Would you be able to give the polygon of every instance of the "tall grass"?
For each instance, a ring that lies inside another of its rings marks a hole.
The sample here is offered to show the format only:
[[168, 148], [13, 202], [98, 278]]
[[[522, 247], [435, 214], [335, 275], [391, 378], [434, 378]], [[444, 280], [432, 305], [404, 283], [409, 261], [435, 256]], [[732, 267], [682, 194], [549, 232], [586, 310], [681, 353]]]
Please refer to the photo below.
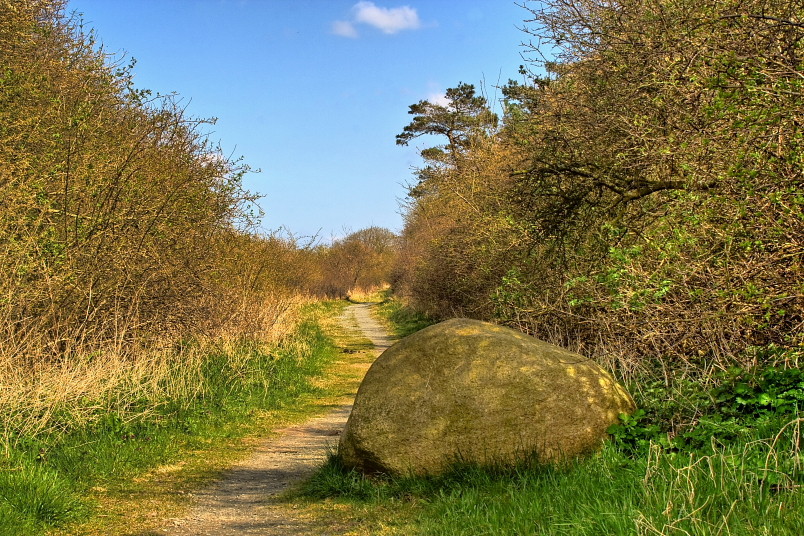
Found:
[[599, 456], [567, 468], [544, 468], [519, 471], [512, 474], [492, 475], [482, 472], [460, 485], [438, 495], [425, 513], [421, 532], [434, 535], [481, 534], [564, 534], [571, 535], [614, 534], [680, 534], [698, 535], [721, 534], [800, 534], [803, 524], [800, 514], [804, 505], [804, 495], [792, 481], [778, 488], [765, 484], [766, 467], [754, 465], [758, 458], [780, 454], [764, 441], [756, 441], [744, 446], [722, 448], [707, 456], [676, 454], [654, 448], [648, 456], [635, 460], [628, 459], [613, 448], [608, 448]]
[[318, 392], [311, 379], [322, 372], [324, 365], [337, 354], [308, 308], [297, 316], [296, 329], [271, 344], [249, 340], [189, 340], [128, 363], [115, 356], [99, 356], [55, 370], [42, 369], [34, 376], [17, 371], [16, 376], [29, 388], [15, 391], [6, 386], [0, 422], [4, 423], [0, 463], [0, 535], [29, 535], [91, 514], [93, 508], [84, 498], [92, 487], [109, 485], [180, 457], [184, 450], [203, 445], [209, 438], [241, 435], [258, 411], [292, 406], [303, 394]]
[[90, 425], [103, 415], [114, 412], [124, 420], [141, 418], [170, 401], [189, 401], [205, 396], [211, 387], [204, 376], [212, 355], [226, 356], [227, 365], [236, 377], [243, 376], [253, 365], [254, 353], [291, 340], [288, 336], [299, 319], [300, 298], [285, 300], [282, 311], [276, 303], [271, 310], [277, 315], [271, 325], [272, 329], [259, 343], [239, 338], [162, 339], [161, 344], [120, 349], [114, 345], [91, 353], [66, 356], [55, 363], [45, 356], [35, 361], [21, 362], [13, 355], [0, 353], [0, 434], [0, 449], [8, 451], [20, 438], [49, 437]]
[[402, 338], [435, 323], [434, 319], [410, 307], [397, 297], [393, 296], [390, 289], [387, 289], [381, 293], [382, 301], [377, 310], [378, 314], [387, 321], [396, 337]]

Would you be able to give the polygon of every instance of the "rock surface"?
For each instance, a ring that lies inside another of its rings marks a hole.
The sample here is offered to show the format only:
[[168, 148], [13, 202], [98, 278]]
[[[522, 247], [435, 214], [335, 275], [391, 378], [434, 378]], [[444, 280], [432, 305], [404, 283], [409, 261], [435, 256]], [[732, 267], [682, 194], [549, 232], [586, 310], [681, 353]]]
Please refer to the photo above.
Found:
[[469, 319], [453, 319], [427, 328], [402, 340], [384, 352], [370, 368], [361, 385], [339, 445], [339, 453], [344, 464], [367, 473], [418, 474], [437, 474], [457, 461], [485, 464], [509, 463], [533, 454], [546, 462], [582, 455], [600, 447], [609, 425], [616, 422], [619, 414], [632, 412], [635, 407], [630, 395], [604, 370], [587, 358], [505, 327]]

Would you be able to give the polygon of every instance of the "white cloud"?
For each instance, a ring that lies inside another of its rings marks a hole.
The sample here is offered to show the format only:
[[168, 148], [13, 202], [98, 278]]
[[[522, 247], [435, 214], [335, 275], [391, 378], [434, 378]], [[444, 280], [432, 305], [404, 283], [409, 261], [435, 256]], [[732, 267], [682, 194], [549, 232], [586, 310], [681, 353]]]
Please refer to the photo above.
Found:
[[387, 34], [394, 34], [404, 30], [412, 30], [420, 28], [422, 25], [416, 9], [408, 6], [390, 8], [380, 7], [370, 1], [360, 1], [352, 7], [353, 17], [351, 21], [336, 21], [332, 23], [332, 31], [335, 35], [352, 38], [358, 37], [356, 24], [364, 24], [375, 28]]
[[427, 101], [433, 104], [445, 107], [449, 106], [451, 104], [451, 100], [447, 98], [444, 93], [432, 93], [427, 97]]
[[447, 98], [442, 85], [434, 81], [430, 81], [427, 85], [427, 95], [426, 100], [431, 103], [437, 105], [446, 107], [450, 105], [451, 101]]
[[332, 24], [332, 33], [342, 37], [355, 38], [359, 37], [356, 29], [352, 23], [348, 21], [334, 21]]
[[377, 6], [372, 2], [368, 1], [361, 1], [353, 6], [356, 22], [367, 24], [376, 28], [388, 34], [393, 34], [403, 30], [409, 30], [421, 28], [421, 24], [416, 9], [407, 6], [392, 8], [385, 8]]

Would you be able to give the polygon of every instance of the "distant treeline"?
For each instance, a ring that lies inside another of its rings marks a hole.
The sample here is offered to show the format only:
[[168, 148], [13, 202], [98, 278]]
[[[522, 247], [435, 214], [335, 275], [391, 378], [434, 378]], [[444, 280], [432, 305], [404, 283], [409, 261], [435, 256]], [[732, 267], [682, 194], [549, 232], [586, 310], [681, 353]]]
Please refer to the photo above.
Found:
[[396, 139], [402, 145], [421, 135], [438, 135], [446, 143], [421, 151], [424, 162], [410, 190], [400, 259], [395, 270], [395, 285], [420, 308], [440, 317], [462, 315], [499, 321], [609, 361], [623, 372], [703, 372], [731, 366], [800, 358], [804, 334], [804, 156], [802, 152], [804, 113], [804, 3], [798, 0], [551, 0], [526, 3], [527, 64], [521, 68], [522, 79], [502, 86], [502, 117], [467, 83], [447, 91], [447, 106], [422, 101], [410, 107], [413, 120]]

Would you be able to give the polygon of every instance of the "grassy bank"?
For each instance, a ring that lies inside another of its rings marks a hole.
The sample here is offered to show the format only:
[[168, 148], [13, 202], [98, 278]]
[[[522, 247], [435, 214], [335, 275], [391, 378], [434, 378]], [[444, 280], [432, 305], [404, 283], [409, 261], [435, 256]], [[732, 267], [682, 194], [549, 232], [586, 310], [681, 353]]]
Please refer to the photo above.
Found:
[[[136, 494], [137, 483], [146, 480], [151, 470], [177, 464], [175, 470], [185, 472], [179, 487], [190, 489], [213, 477], [225, 460], [190, 467], [201, 452], [235, 441], [263, 426], [266, 413], [279, 409], [289, 413], [298, 409], [306, 395], [316, 395], [320, 389], [313, 380], [338, 353], [319, 325], [319, 319], [343, 306], [336, 303], [324, 303], [306, 308], [296, 329], [276, 345], [266, 346], [248, 340], [225, 343], [188, 341], [175, 350], [171, 363], [174, 373], [160, 375], [156, 386], [150, 383], [139, 385], [140, 397], [130, 396], [139, 389], [129, 385], [126, 398], [110, 396], [103, 400], [86, 400], [86, 406], [56, 406], [45, 427], [26, 427], [19, 410], [5, 406], [3, 446], [4, 454], [0, 462], [0, 534], [12, 536], [38, 534], [82, 525], [91, 534], [100, 519], [109, 516], [110, 505]], [[130, 383], [143, 378], [132, 373]]]
[[[456, 467], [446, 475], [429, 478], [368, 478], [343, 468], [335, 455], [306, 485], [303, 493], [311, 500], [325, 502], [343, 518], [359, 519], [349, 527], [357, 534], [492, 535], [626, 535], [644, 534], [683, 535], [796, 535], [804, 533], [804, 459], [802, 455], [802, 422], [797, 408], [804, 402], [804, 376], [796, 369], [745, 372], [733, 371], [710, 390], [691, 382], [671, 388], [653, 384], [634, 392], [642, 411], [612, 429], [613, 440], [596, 456], [560, 467], [524, 463], [517, 467]], [[423, 319], [394, 300], [378, 309], [390, 320], [396, 322], [398, 333], [415, 330]], [[669, 422], [675, 419], [687, 420], [685, 427]]]

